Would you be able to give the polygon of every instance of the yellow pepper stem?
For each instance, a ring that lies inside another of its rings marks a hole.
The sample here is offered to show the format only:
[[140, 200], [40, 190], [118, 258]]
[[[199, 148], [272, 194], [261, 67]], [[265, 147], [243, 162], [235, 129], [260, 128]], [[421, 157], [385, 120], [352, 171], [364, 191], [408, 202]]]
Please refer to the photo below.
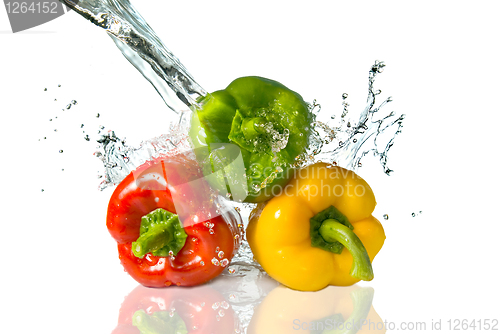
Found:
[[373, 280], [374, 275], [370, 260], [367, 252], [362, 242], [352, 230], [334, 219], [328, 219], [323, 221], [319, 231], [319, 233], [326, 242], [333, 242], [337, 241], [347, 248], [347, 249], [351, 254], [353, 258], [353, 264], [351, 268], [350, 275], [355, 278], [367, 281]]

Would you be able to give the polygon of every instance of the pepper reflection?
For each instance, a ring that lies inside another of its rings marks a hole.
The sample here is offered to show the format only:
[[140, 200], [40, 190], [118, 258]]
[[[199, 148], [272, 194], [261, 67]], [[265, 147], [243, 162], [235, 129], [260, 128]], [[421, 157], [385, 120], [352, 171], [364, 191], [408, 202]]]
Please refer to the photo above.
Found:
[[118, 323], [112, 334], [176, 334], [199, 333], [211, 333], [224, 334], [235, 333], [235, 329], [239, 327], [237, 318], [230, 304], [219, 292], [206, 285], [186, 289], [181, 287], [171, 287], [164, 289], [156, 289], [139, 286], [132, 291], [125, 299], [120, 309]]
[[293, 290], [281, 285], [270, 292], [256, 310], [248, 328], [248, 334], [273, 334], [277, 333], [284, 334], [288, 333], [301, 334], [305, 333], [320, 334], [347, 333], [351, 334], [374, 333], [386, 333], [383, 321], [373, 308], [372, 303], [374, 292], [374, 288], [357, 286], [341, 287], [330, 286], [322, 290], [314, 292], [305, 292]]

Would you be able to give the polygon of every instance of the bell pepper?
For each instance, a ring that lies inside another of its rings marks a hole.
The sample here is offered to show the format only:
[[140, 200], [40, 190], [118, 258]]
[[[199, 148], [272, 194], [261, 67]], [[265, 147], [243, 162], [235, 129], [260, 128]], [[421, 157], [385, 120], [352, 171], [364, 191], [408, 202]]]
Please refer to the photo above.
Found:
[[241, 218], [236, 210], [217, 204], [210, 196], [211, 192], [196, 162], [185, 155], [179, 155], [170, 157], [162, 157], [146, 163], [130, 174], [117, 186], [110, 199], [107, 214], [107, 228], [118, 244], [119, 257], [124, 268], [135, 280], [147, 287], [163, 287], [172, 285], [187, 286], [197, 285], [206, 282], [220, 274], [229, 263], [239, 246]]
[[382, 247], [385, 237], [383, 228], [379, 221], [372, 216], [376, 203], [372, 189], [363, 179], [351, 171], [323, 163], [319, 163], [297, 170], [290, 182], [283, 188], [279, 194], [268, 202], [259, 204], [252, 212], [247, 230], [247, 239], [255, 258], [269, 275], [281, 283], [295, 290], [314, 291], [319, 290], [329, 285], [345, 286], [354, 284], [360, 280], [370, 280], [374, 277], [371, 262]]
[[224, 296], [209, 285], [205, 285], [184, 289], [180, 287], [174, 287], [167, 289], [151, 289], [138, 285], [124, 300], [119, 310], [118, 323], [112, 334], [149, 334], [172, 333], [178, 334], [199, 333], [209, 333], [234, 334], [238, 324], [237, 318], [233, 309]]
[[[308, 145], [314, 116], [300, 95], [276, 81], [254, 76], [236, 79], [224, 89], [209, 94], [200, 101], [202, 108], [194, 111], [191, 123], [190, 135], [198, 158], [206, 175], [221, 171], [218, 178], [212, 178], [211, 185], [218, 190], [234, 195], [234, 188], [243, 186], [246, 194], [232, 200], [248, 202], [261, 202], [273, 197], [271, 190], [274, 185], [284, 186], [292, 176], [289, 172], [299, 155], [304, 154]], [[230, 164], [236, 157], [241, 155], [245, 167], [234, 166]], [[229, 189], [225, 181], [229, 181]]]

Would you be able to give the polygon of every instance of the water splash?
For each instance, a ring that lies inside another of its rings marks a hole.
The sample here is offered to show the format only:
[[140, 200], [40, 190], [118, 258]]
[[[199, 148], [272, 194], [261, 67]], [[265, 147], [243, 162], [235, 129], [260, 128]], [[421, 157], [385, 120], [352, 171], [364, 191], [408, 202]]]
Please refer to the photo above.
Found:
[[187, 154], [191, 149], [190, 143], [187, 136], [191, 112], [186, 110], [181, 112], [179, 120], [176, 124], [171, 124], [168, 132], [160, 136], [141, 142], [138, 147], [127, 146], [125, 139], [119, 138], [114, 131], [109, 131], [97, 140], [99, 144], [98, 148], [94, 155], [102, 161], [104, 169], [100, 177], [102, 181], [99, 186], [99, 190], [103, 190], [110, 186], [114, 186], [120, 182], [129, 174], [138, 167], [147, 161], [160, 156], [173, 156], [180, 153]]
[[[378, 157], [385, 173], [389, 175], [392, 171], [388, 166], [388, 154], [395, 141], [396, 136], [401, 132], [405, 115], [396, 116], [394, 112], [383, 113], [382, 108], [392, 101], [392, 97], [388, 97], [376, 107], [376, 97], [381, 91], [373, 87], [378, 74], [383, 72], [385, 65], [383, 61], [375, 61], [374, 65], [370, 68], [369, 75], [367, 105], [362, 111], [356, 124], [346, 123], [346, 117], [349, 113], [346, 93], [342, 94], [343, 104], [343, 110], [337, 126], [318, 121], [314, 122], [313, 134], [311, 138], [311, 145], [308, 151], [308, 155], [301, 160], [303, 164], [311, 163], [317, 161], [330, 162], [339, 166], [355, 171], [362, 166], [361, 159], [370, 153]], [[382, 142], [382, 135], [391, 137], [384, 145]], [[316, 103], [312, 108], [319, 108]]]

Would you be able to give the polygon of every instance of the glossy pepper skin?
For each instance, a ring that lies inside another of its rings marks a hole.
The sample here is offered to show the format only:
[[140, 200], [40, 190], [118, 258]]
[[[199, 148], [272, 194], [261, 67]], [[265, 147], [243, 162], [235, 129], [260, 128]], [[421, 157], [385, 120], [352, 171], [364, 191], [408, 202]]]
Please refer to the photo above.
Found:
[[[238, 224], [242, 219], [234, 209], [225, 208], [222, 215], [213, 215], [210, 219], [208, 213], [216, 211], [208, 195], [210, 191], [208, 185], [202, 178], [202, 174], [196, 162], [182, 155], [177, 156], [160, 158], [146, 163], [130, 174], [117, 186], [110, 199], [107, 215], [107, 228], [118, 244], [119, 258], [126, 271], [137, 281], [146, 287], [163, 287], [172, 285], [191, 286], [205, 283], [220, 274], [236, 252], [239, 243]], [[157, 217], [149, 219], [154, 223], [144, 225], [144, 218], [164, 209], [159, 217], [167, 216], [168, 223], [174, 219], [181, 229], [172, 230], [170, 225], [155, 221]], [[174, 252], [170, 252], [166, 241], [174, 235], [182, 235]], [[161, 233], [148, 237], [150, 233], [155, 232], [158, 227]]]
[[[276, 81], [255, 76], [238, 78], [228, 85], [226, 89], [214, 92], [200, 101], [202, 108], [194, 112], [191, 124], [190, 136], [196, 149], [197, 156], [203, 166], [204, 173], [209, 174], [225, 169], [228, 178], [234, 178], [246, 173], [248, 195], [244, 198], [243, 202], [262, 202], [272, 197], [271, 189], [275, 185], [284, 186], [290, 178], [289, 168], [294, 164], [296, 157], [304, 153], [309, 143], [310, 125], [314, 120], [314, 116], [300, 95]], [[224, 159], [232, 160], [239, 153], [228, 147], [220, 146], [228, 143], [236, 145], [241, 153], [246, 171], [228, 170]], [[216, 189], [227, 191], [226, 185], [223, 178], [211, 183]]]
[[367, 183], [353, 172], [342, 168], [322, 163], [318, 163], [298, 170], [294, 177], [281, 193], [265, 204], [260, 204], [252, 211], [247, 232], [247, 239], [255, 258], [269, 275], [281, 283], [295, 290], [316, 291], [329, 285], [344, 286], [352, 285], [360, 280], [371, 280], [373, 276], [371, 262], [382, 247], [385, 237], [383, 228], [379, 221], [371, 215], [376, 204], [373, 192]]

